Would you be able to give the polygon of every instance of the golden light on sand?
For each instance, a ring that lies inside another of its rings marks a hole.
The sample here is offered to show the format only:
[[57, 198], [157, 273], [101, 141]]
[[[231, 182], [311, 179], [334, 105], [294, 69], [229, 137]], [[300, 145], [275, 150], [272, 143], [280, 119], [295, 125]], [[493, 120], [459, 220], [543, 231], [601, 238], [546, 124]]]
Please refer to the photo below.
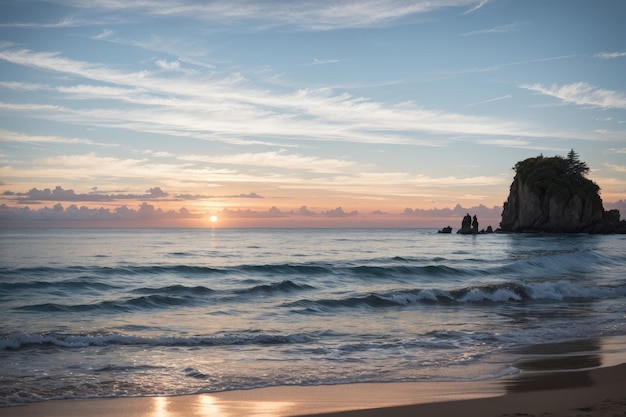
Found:
[[212, 215], [211, 217], [210, 215], [210, 220], [212, 223], [216, 223], [218, 221], [218, 217], [216, 215]]

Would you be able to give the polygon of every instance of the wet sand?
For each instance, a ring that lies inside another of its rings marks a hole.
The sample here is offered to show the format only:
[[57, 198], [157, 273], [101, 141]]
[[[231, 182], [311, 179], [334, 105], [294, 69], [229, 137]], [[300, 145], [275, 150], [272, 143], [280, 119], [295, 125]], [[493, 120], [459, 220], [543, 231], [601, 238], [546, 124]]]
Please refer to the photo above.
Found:
[[31, 417], [125, 416], [134, 417], [193, 417], [198, 416], [229, 417], [240, 416], [272, 417], [314, 415], [324, 415], [328, 417], [421, 416], [511, 417], [515, 416], [560, 417], [591, 417], [626, 416], [626, 338], [616, 338], [584, 340], [532, 346], [520, 349], [515, 353], [519, 358], [514, 364], [522, 372], [513, 376], [485, 381], [358, 384], [307, 387], [291, 386], [182, 396], [50, 401], [11, 407], [0, 408], [0, 416]]

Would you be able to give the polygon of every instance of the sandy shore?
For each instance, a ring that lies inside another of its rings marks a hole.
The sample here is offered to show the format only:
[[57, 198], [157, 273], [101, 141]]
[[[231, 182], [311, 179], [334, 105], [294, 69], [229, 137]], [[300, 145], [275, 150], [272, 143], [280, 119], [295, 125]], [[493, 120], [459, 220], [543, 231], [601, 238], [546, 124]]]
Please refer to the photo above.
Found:
[[511, 417], [516, 416], [567, 417], [591, 417], [626, 416], [626, 364], [624, 338], [605, 341], [580, 341], [568, 344], [540, 345], [519, 352], [521, 359], [516, 365], [523, 371], [515, 376], [488, 381], [392, 383], [302, 387], [294, 386], [171, 397], [157, 397], [81, 400], [48, 401], [20, 406], [0, 408], [0, 416], [31, 417], [74, 417], [83, 416], [102, 417], [117, 416], [140, 417], [207, 417], [272, 417], [312, 415], [324, 415], [328, 417], [421, 416]]

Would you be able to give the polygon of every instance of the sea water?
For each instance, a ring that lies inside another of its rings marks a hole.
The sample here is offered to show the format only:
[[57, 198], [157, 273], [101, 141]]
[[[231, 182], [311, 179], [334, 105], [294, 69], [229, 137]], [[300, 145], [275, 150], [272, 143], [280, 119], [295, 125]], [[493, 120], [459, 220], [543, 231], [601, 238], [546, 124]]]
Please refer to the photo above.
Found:
[[367, 382], [482, 379], [516, 372], [515, 355], [526, 345], [626, 335], [626, 235], [575, 235], [545, 236], [506, 234], [468, 235], [440, 234], [430, 229], [306, 229], [248, 230], [228, 229], [149, 230], [145, 229], [5, 229], [0, 232], [0, 406], [51, 399], [173, 395], [284, 385], [307, 385]]

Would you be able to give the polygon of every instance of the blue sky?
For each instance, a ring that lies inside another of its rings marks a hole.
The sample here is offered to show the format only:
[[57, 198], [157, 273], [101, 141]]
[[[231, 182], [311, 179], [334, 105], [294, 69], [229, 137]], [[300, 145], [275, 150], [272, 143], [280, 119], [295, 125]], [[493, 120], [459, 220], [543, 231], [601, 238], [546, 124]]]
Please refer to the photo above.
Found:
[[606, 208], [626, 197], [626, 5], [623, 1], [446, 0], [438, 1], [168, 1], [76, 0], [56, 1], [0, 0], [0, 193], [4, 222], [80, 219], [84, 222], [120, 221], [204, 225], [215, 214], [222, 226], [287, 225], [435, 225], [472, 207], [495, 225], [514, 174], [511, 168], [517, 161], [537, 155], [565, 155], [572, 147], [591, 168], [590, 178], [600, 185]]

